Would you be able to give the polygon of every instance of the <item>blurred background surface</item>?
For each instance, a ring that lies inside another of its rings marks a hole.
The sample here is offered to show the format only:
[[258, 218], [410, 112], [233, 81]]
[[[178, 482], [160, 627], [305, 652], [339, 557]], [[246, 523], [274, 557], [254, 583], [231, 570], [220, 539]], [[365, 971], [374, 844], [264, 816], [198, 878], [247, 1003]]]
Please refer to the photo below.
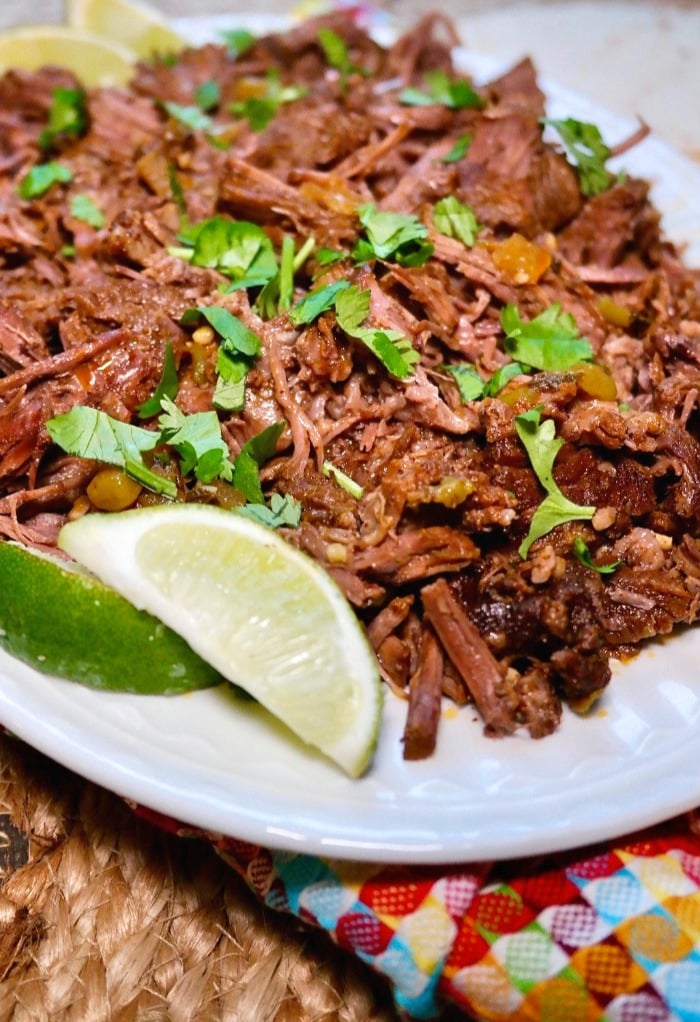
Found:
[[[699, 160], [700, 154], [700, 0], [492, 0], [454, 0], [449, 5], [422, 0], [378, 0], [361, 6], [378, 10], [380, 19], [404, 27], [432, 8], [443, 7], [457, 23], [462, 38], [467, 48], [511, 63], [526, 54], [532, 55], [541, 74], [584, 94], [612, 110], [631, 117], [641, 116], [661, 140]], [[294, 16], [301, 9], [310, 10], [319, 5], [310, 0], [153, 0], [153, 5], [171, 18], [211, 15], [225, 18], [233, 28], [247, 13]], [[60, 22], [63, 18], [63, 0], [28, 0], [20, 6], [5, 0], [0, 4], [0, 29], [28, 22]]]

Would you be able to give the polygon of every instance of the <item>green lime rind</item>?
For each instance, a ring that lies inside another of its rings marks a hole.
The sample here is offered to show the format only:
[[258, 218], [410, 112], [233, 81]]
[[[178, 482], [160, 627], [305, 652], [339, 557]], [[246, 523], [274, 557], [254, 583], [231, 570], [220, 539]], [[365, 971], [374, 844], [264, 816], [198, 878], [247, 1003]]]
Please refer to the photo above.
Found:
[[48, 556], [40, 555], [13, 543], [0, 541], [0, 646], [13, 656], [43, 673], [68, 679], [96, 689], [143, 694], [174, 695], [205, 688], [221, 683], [221, 675], [198, 656], [182, 638], [150, 614], [137, 608], [94, 577], [72, 569]]

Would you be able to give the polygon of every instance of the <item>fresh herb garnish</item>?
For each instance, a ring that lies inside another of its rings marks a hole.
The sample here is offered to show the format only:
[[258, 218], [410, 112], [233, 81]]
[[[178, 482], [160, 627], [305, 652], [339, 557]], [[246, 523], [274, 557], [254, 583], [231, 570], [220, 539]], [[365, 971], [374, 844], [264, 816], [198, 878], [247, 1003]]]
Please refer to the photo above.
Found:
[[363, 488], [344, 472], [328, 460], [324, 460], [322, 467], [322, 474], [328, 478], [332, 478], [343, 490], [356, 499], [361, 499], [364, 493]]
[[245, 403], [245, 379], [254, 361], [261, 352], [261, 340], [237, 318], [227, 310], [218, 306], [192, 308], [186, 311], [181, 320], [182, 325], [189, 325], [197, 322], [200, 317], [204, 318], [217, 334], [219, 338], [216, 366], [217, 378], [212, 401], [215, 408], [230, 411], [241, 411]]
[[459, 364], [445, 365], [444, 369], [452, 376], [458, 388], [461, 400], [465, 403], [482, 398], [484, 394], [485, 382], [473, 364]]
[[460, 240], [468, 247], [473, 246], [480, 228], [473, 209], [468, 205], [463, 203], [454, 196], [447, 196], [437, 202], [433, 208], [433, 222], [436, 229], [440, 234]]
[[572, 549], [575, 557], [582, 565], [601, 574], [613, 574], [625, 561], [619, 560], [601, 565], [596, 564], [593, 560], [591, 553], [587, 545], [581, 536], [577, 536], [574, 540]]
[[342, 290], [336, 295], [334, 304], [338, 325], [349, 335], [362, 341], [373, 353], [391, 374], [402, 381], [413, 375], [415, 366], [420, 361], [420, 355], [412, 346], [410, 340], [397, 331], [368, 328], [360, 326], [370, 312], [370, 290], [361, 290], [354, 285]]
[[303, 98], [308, 92], [307, 87], [296, 85], [289, 85], [285, 86], [280, 83], [279, 71], [273, 68], [268, 71], [265, 78], [260, 84], [260, 94], [241, 101], [237, 101], [229, 105], [229, 111], [236, 116], [246, 119], [253, 131], [262, 131], [276, 115], [280, 106]]
[[70, 204], [70, 209], [72, 216], [94, 228], [99, 229], [104, 226], [105, 218], [103, 213], [97, 206], [90, 196], [83, 194], [73, 195]]
[[571, 118], [565, 119], [544, 119], [542, 123], [553, 127], [558, 133], [570, 158], [576, 167], [582, 193], [587, 196], [594, 196], [607, 190], [615, 180], [613, 174], [606, 168], [605, 164], [611, 153], [596, 125]]
[[526, 450], [535, 474], [547, 494], [534, 513], [527, 536], [521, 544], [518, 551], [521, 557], [525, 558], [533, 542], [547, 534], [558, 525], [575, 520], [590, 520], [596, 511], [595, 507], [577, 505], [564, 496], [553, 476], [553, 466], [557, 455], [564, 442], [561, 438], [556, 438], [554, 421], [550, 419], [541, 422], [541, 408], [533, 408], [515, 417], [515, 428]]
[[277, 272], [277, 263], [271, 241], [262, 228], [252, 222], [238, 221], [222, 216], [214, 216], [182, 231], [179, 238], [188, 248], [174, 250], [174, 254], [188, 259], [193, 265], [215, 269], [234, 280], [237, 287], [264, 286]]
[[56, 183], [68, 183], [73, 179], [72, 170], [59, 162], [52, 161], [37, 165], [30, 169], [20, 182], [17, 189], [19, 195], [23, 200], [28, 200], [42, 196]]
[[230, 481], [235, 488], [242, 492], [250, 503], [264, 505], [264, 497], [261, 486], [259, 472], [260, 466], [272, 457], [276, 452], [277, 443], [284, 429], [284, 423], [273, 423], [243, 445], [239, 453], [234, 460]]
[[168, 341], [165, 346], [163, 366], [160, 379], [151, 397], [137, 407], [137, 413], [141, 419], [150, 418], [161, 412], [161, 400], [166, 397], [175, 400], [179, 387], [179, 381], [172, 344]]
[[427, 228], [415, 215], [383, 211], [377, 211], [374, 204], [366, 204], [358, 210], [359, 219], [365, 230], [365, 236], [360, 238], [353, 249], [352, 256], [358, 262], [380, 259], [397, 262], [401, 266], [422, 266], [431, 256], [434, 250], [433, 244], [425, 240], [429, 234]]
[[149, 469], [143, 460], [142, 453], [152, 451], [160, 442], [159, 433], [119, 421], [99, 410], [85, 406], [76, 406], [66, 413], [57, 416], [47, 421], [46, 428], [53, 442], [70, 454], [102, 462], [119, 467], [151, 491], [173, 498], [177, 496], [177, 487], [173, 481]]
[[180, 471], [183, 476], [193, 472], [196, 478], [205, 483], [209, 482], [218, 477], [229, 479], [231, 472], [228, 447], [223, 439], [218, 418], [214, 411], [196, 413], [187, 415], [180, 410], [170, 398], [164, 396], [161, 402], [162, 412], [157, 421], [161, 431], [159, 440], [175, 449], [180, 458]]
[[452, 148], [441, 160], [441, 163], [448, 164], [459, 162], [467, 153], [472, 141], [472, 135], [467, 133], [460, 136], [456, 141]]
[[589, 341], [580, 335], [575, 319], [571, 314], [563, 312], [559, 303], [554, 303], [531, 321], [523, 321], [516, 306], [512, 304], [506, 305], [501, 313], [501, 325], [506, 335], [505, 348], [512, 358], [525, 365], [547, 372], [563, 372], [580, 362], [593, 359], [593, 352]]
[[256, 41], [256, 36], [247, 29], [234, 29], [221, 32], [221, 36], [226, 44], [229, 56], [236, 58], [244, 54], [252, 48]]
[[258, 503], [250, 503], [235, 509], [235, 513], [256, 521], [271, 528], [286, 527], [295, 528], [300, 524], [302, 505], [292, 496], [272, 493], [269, 506]]
[[195, 91], [195, 103], [204, 113], [209, 113], [214, 110], [219, 106], [221, 99], [221, 92], [219, 84], [216, 80], [211, 79], [201, 84]]
[[162, 104], [168, 115], [188, 129], [192, 131], [201, 131], [207, 133], [211, 133], [214, 129], [214, 123], [211, 117], [198, 105], [185, 105], [170, 101], [166, 101]]
[[87, 113], [85, 90], [59, 87], [52, 90], [52, 99], [47, 126], [41, 133], [39, 137], [39, 146], [45, 150], [49, 148], [62, 136], [80, 136], [87, 127]]
[[522, 374], [525, 370], [519, 362], [510, 362], [503, 366], [495, 372], [485, 381], [473, 365], [465, 363], [444, 366], [445, 371], [449, 372], [456, 382], [461, 398], [464, 403], [486, 397], [492, 397], [498, 394], [510, 379]]
[[331, 29], [323, 28], [318, 31], [318, 39], [329, 65], [340, 72], [340, 84], [343, 91], [347, 88], [347, 80], [350, 75], [355, 74], [365, 75], [369, 73], [363, 68], [353, 63], [350, 57], [347, 45], [343, 39]]
[[469, 82], [464, 79], [451, 79], [443, 70], [425, 71], [424, 78], [424, 89], [410, 87], [403, 90], [399, 95], [400, 103], [411, 106], [423, 106], [440, 104], [454, 110], [469, 108], [481, 109], [485, 105], [483, 100], [474, 90]]
[[290, 320], [296, 326], [310, 324], [322, 314], [334, 307], [337, 295], [351, 286], [348, 280], [342, 278], [327, 285], [310, 292], [292, 307], [289, 313]]

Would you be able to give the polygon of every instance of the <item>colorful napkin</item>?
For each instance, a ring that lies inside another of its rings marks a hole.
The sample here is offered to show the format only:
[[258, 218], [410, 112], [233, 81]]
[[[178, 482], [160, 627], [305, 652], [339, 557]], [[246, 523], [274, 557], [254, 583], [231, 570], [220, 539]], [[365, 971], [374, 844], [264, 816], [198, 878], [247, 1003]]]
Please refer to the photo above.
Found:
[[517, 1022], [700, 1022], [700, 818], [691, 813], [641, 834], [577, 852], [504, 863], [422, 867], [345, 862], [271, 850], [228, 838], [204, 834], [138, 807], [139, 813], [181, 835], [206, 837], [266, 905], [326, 930], [332, 938], [390, 981], [398, 1008], [410, 1019], [435, 1019], [444, 1003], [461, 1006], [467, 1019]]

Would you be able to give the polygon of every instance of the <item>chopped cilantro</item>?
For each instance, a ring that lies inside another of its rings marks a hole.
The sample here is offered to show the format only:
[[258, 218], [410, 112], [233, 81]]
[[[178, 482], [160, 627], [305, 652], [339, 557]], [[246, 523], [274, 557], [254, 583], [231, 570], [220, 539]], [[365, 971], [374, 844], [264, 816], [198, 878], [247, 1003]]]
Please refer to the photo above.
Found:
[[334, 307], [337, 295], [351, 286], [348, 280], [342, 278], [325, 286], [310, 292], [292, 307], [289, 313], [289, 317], [292, 323], [297, 326], [311, 323], [323, 313]]
[[253, 131], [262, 131], [275, 116], [280, 106], [303, 98], [309, 90], [304, 86], [294, 85], [283, 86], [280, 82], [279, 73], [276, 69], [270, 69], [261, 85], [261, 94], [247, 99], [230, 104], [229, 111], [236, 116], [246, 119]]
[[452, 376], [458, 388], [462, 403], [480, 399], [484, 394], [485, 383], [474, 365], [466, 364], [459, 364], [445, 365], [444, 369]]
[[474, 90], [468, 81], [464, 79], [451, 79], [443, 70], [435, 70], [424, 73], [424, 90], [413, 87], [406, 88], [399, 95], [400, 103], [411, 106], [423, 106], [440, 104], [454, 110], [469, 108], [481, 109], [485, 105], [483, 100]]
[[327, 267], [343, 260], [348, 254], [340, 250], [333, 249], [326, 247], [321, 247], [316, 251], [315, 256], [316, 261], [320, 267]]
[[238, 287], [261, 286], [277, 274], [277, 263], [274, 253], [272, 243], [262, 228], [252, 222], [238, 221], [222, 216], [215, 216], [186, 229], [181, 233], [180, 238], [192, 251], [184, 250], [193, 265], [212, 268], [233, 279]]
[[352, 74], [367, 75], [366, 69], [354, 64], [351, 60], [346, 42], [337, 33], [330, 29], [323, 28], [318, 31], [318, 39], [329, 65], [339, 71], [341, 88], [345, 90], [347, 86], [347, 79]]
[[233, 29], [222, 32], [221, 35], [227, 47], [230, 56], [236, 58], [244, 54], [253, 47], [256, 41], [256, 36], [247, 29]]
[[167, 444], [176, 450], [181, 459], [180, 468], [182, 476], [194, 472], [196, 478], [206, 483], [217, 477], [228, 478], [230, 473], [229, 450], [221, 434], [220, 424], [215, 411], [195, 413], [188, 416], [180, 410], [171, 399], [166, 396], [161, 399], [162, 411], [157, 422], [161, 430], [160, 441]]
[[42, 149], [49, 149], [60, 136], [78, 136], [82, 134], [87, 126], [87, 117], [86, 98], [84, 90], [60, 87], [55, 87], [52, 92], [52, 99], [47, 127], [39, 135], [39, 144]]
[[322, 467], [322, 471], [323, 475], [329, 478], [333, 478], [337, 484], [351, 496], [358, 500], [362, 498], [364, 492], [362, 487], [349, 476], [328, 460], [324, 460]]
[[436, 229], [440, 234], [460, 240], [468, 247], [473, 246], [480, 228], [473, 210], [469, 205], [463, 203], [454, 196], [447, 196], [436, 203], [433, 209], [433, 221]]
[[261, 353], [261, 340], [237, 318], [227, 310], [218, 306], [192, 308], [186, 311], [180, 321], [185, 325], [195, 323], [202, 316], [220, 337], [216, 366], [217, 379], [212, 400], [214, 407], [221, 410], [234, 411], [242, 410], [245, 403], [245, 378], [254, 360]]
[[255, 503], [250, 503], [235, 509], [235, 513], [254, 520], [271, 528], [286, 527], [296, 528], [299, 524], [301, 517], [301, 504], [292, 496], [273, 493], [270, 499], [270, 505]]
[[85, 194], [78, 194], [71, 198], [70, 208], [72, 216], [78, 219], [92, 227], [98, 229], [104, 226], [105, 219], [104, 215], [94, 202], [91, 197]]
[[601, 574], [613, 574], [625, 561], [619, 560], [601, 565], [596, 564], [593, 560], [589, 548], [581, 536], [577, 536], [574, 540], [573, 547], [573, 553], [576, 558], [582, 565]]
[[261, 486], [259, 472], [260, 466], [272, 457], [276, 452], [277, 443], [284, 429], [284, 423], [273, 423], [244, 444], [233, 463], [231, 476], [229, 481], [243, 494], [250, 503], [264, 505], [264, 497]]
[[465, 363], [461, 364], [445, 365], [444, 369], [452, 375], [458, 387], [461, 399], [464, 403], [484, 397], [492, 397], [499, 393], [510, 379], [525, 372], [523, 366], [516, 362], [510, 362], [503, 366], [495, 372], [487, 380], [483, 380], [477, 370], [473, 365]]
[[219, 84], [216, 80], [211, 79], [205, 82], [198, 87], [195, 92], [195, 101], [198, 107], [207, 114], [219, 106], [221, 99], [221, 92]]
[[353, 286], [340, 291], [336, 296], [334, 304], [338, 324], [347, 334], [362, 341], [373, 353], [391, 374], [402, 381], [413, 375], [415, 365], [420, 359], [420, 355], [412, 346], [410, 340], [396, 330], [384, 330], [362, 327], [361, 324], [368, 314], [370, 306], [370, 292]]
[[95, 460], [123, 468], [126, 473], [154, 492], [173, 498], [177, 495], [176, 484], [172, 481], [149, 469], [143, 460], [142, 454], [155, 448], [160, 442], [159, 433], [131, 425], [112, 418], [102, 411], [86, 406], [76, 406], [66, 413], [57, 416], [47, 421], [46, 425], [49, 435], [54, 442], [69, 454]]
[[160, 379], [151, 397], [137, 407], [137, 414], [143, 419], [152, 417], [161, 412], [161, 402], [164, 397], [175, 399], [179, 386], [179, 382], [172, 344], [168, 341], [165, 346], [163, 366]]
[[170, 117], [177, 121], [185, 127], [192, 131], [211, 132], [214, 128], [214, 123], [211, 117], [198, 105], [184, 105], [170, 101], [165, 101], [162, 105]]
[[582, 193], [587, 196], [594, 196], [608, 189], [614, 181], [614, 177], [604, 165], [611, 154], [596, 125], [571, 118], [561, 119], [544, 119], [543, 123], [552, 127], [558, 132], [569, 156], [576, 167]]
[[577, 505], [564, 496], [553, 477], [553, 467], [555, 459], [564, 442], [561, 438], [556, 438], [554, 420], [540, 421], [541, 408], [535, 408], [516, 416], [515, 428], [526, 450], [535, 474], [547, 494], [534, 513], [527, 536], [521, 544], [518, 551], [521, 557], [525, 558], [533, 542], [545, 535], [557, 526], [573, 520], [590, 520], [595, 513], [596, 507]]
[[28, 200], [42, 196], [56, 183], [68, 183], [73, 179], [72, 171], [64, 165], [54, 161], [37, 165], [30, 169], [20, 182], [17, 189], [18, 193], [22, 199]]
[[527, 366], [548, 372], [563, 372], [579, 362], [592, 359], [593, 352], [589, 341], [581, 336], [573, 315], [561, 311], [560, 303], [554, 303], [531, 321], [523, 321], [516, 306], [512, 304], [506, 305], [501, 313], [501, 324], [506, 335], [505, 348], [512, 358]]
[[471, 134], [467, 134], [462, 135], [458, 138], [450, 151], [442, 158], [441, 162], [447, 164], [459, 162], [466, 154], [471, 144], [472, 138]]
[[377, 211], [374, 204], [366, 204], [358, 210], [359, 219], [365, 230], [365, 237], [358, 239], [352, 254], [357, 262], [379, 259], [394, 261], [403, 266], [422, 266], [430, 257], [435, 249], [432, 243], [426, 241], [428, 231], [425, 225], [414, 215], [383, 211]]

